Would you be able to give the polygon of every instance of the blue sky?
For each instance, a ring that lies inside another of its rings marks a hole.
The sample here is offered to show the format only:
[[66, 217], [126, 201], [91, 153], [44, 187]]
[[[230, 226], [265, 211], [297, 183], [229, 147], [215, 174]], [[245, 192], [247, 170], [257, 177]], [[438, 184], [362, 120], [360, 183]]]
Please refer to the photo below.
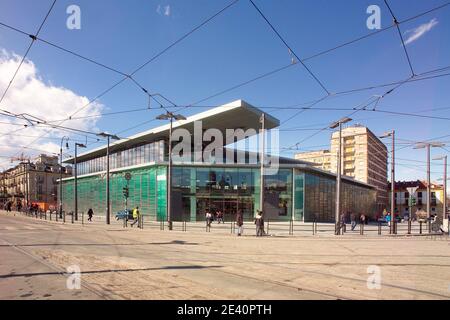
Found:
[[[179, 105], [187, 105], [245, 81], [290, 63], [291, 57], [287, 49], [258, 14], [248, 0], [239, 2], [138, 72], [135, 78], [151, 92], [161, 92]], [[134, 69], [231, 1], [214, 0], [124, 1], [113, 0], [79, 1], [58, 0], [39, 37], [128, 73]], [[366, 29], [367, 7], [373, 4], [380, 5], [382, 28], [391, 25], [392, 19], [383, 1], [374, 0], [324, 1], [282, 1], [254, 0], [301, 59], [374, 31]], [[407, 79], [410, 72], [396, 28], [391, 29], [335, 51], [307, 61], [307, 65], [331, 92], [335, 92]], [[43, 43], [36, 42], [27, 57], [35, 64], [39, 80], [52, 86], [66, 88], [81, 96], [91, 99], [121, 79], [119, 75], [62, 52]], [[319, 99], [325, 93], [299, 63], [298, 64], [271, 76], [203, 102], [202, 106], [214, 106], [242, 98], [257, 107], [285, 107]], [[450, 65], [450, 5], [400, 26], [406, 40], [412, 34], [414, 29], [434, 21], [434, 27], [407, 46], [415, 72], [419, 73]], [[405, 84], [380, 101], [378, 108], [382, 110], [419, 113], [435, 116], [450, 117], [450, 109], [423, 112], [429, 109], [449, 107], [450, 77], [441, 78]], [[377, 135], [394, 128], [399, 139], [399, 146], [407, 140], [423, 140], [450, 135], [449, 120], [425, 119], [361, 111], [353, 116], [355, 122], [368, 126]], [[285, 123], [283, 122], [300, 110], [268, 109], [269, 113], [279, 118], [282, 123], [280, 135], [281, 147], [287, 147], [305, 139], [319, 128], [349, 113], [348, 111], [319, 110], [306, 111]], [[35, 32], [51, 4], [51, 0], [0, 0], [0, 21], [30, 33]], [[127, 136], [160, 124], [154, 121], [130, 130], [123, 131], [153, 118], [162, 111], [155, 109], [146, 111], [98, 118], [94, 127]], [[123, 111], [147, 106], [147, 98], [131, 81], [126, 81], [100, 99], [104, 112]], [[416, 179], [425, 177], [426, 152], [408, 147], [398, 151], [397, 179]], [[390, 5], [400, 22], [446, 2], [442, 0], [414, 1], [391, 0]], [[322, 108], [352, 108], [376, 94], [386, 93], [387, 87], [327, 99], [316, 106]], [[0, 48], [22, 56], [30, 42], [27, 37], [0, 26]], [[66, 26], [66, 7], [76, 3], [81, 9], [81, 30], [69, 30]], [[300, 144], [299, 151], [329, 144], [330, 131], [325, 130]], [[432, 168], [434, 180], [441, 175], [442, 168], [437, 161]], [[202, 108], [183, 109], [185, 116], [207, 109]], [[435, 149], [432, 156], [446, 154], [447, 150]], [[283, 155], [292, 155], [294, 151], [284, 150]], [[1, 152], [16, 154], [17, 150], [8, 150]], [[450, 136], [442, 139], [450, 144]], [[63, 125], [72, 126], [70, 120]], [[302, 128], [295, 132], [289, 128]], [[8, 109], [14, 111], [14, 104]], [[19, 132], [26, 135], [26, 129]]]

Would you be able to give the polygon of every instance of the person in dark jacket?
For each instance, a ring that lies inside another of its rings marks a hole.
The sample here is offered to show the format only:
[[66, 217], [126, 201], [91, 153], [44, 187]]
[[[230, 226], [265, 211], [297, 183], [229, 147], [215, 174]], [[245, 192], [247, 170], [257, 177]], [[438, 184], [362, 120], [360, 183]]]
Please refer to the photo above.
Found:
[[88, 213], [87, 211], [88, 215], [88, 221], [91, 221], [92, 223], [92, 218], [94, 213], [92, 208], [89, 208]]
[[357, 224], [356, 215], [355, 213], [351, 213], [350, 217], [351, 221], [351, 229], [353, 232]]
[[243, 232], [243, 215], [241, 210], [238, 210], [236, 217], [236, 224], [238, 228], [238, 236], [241, 236]]
[[262, 211], [258, 210], [255, 218], [256, 232], [256, 236], [263, 236], [264, 234], [264, 222], [263, 218]]

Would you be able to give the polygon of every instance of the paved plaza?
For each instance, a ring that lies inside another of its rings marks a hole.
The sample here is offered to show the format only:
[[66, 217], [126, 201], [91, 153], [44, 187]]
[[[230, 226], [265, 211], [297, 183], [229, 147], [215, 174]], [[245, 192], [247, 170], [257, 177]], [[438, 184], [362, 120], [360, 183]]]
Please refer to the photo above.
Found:
[[[254, 236], [254, 226], [248, 224], [242, 238], [231, 233], [228, 225], [221, 226], [223, 232], [206, 232], [203, 228], [183, 230], [177, 225], [173, 231], [161, 230], [155, 225], [146, 225], [144, 229], [126, 228], [116, 222], [109, 226], [99, 222], [84, 225], [41, 220], [1, 211], [0, 219], [0, 299], [450, 299], [450, 244], [447, 236], [360, 236], [356, 233], [337, 238], [329, 234], [301, 236], [282, 234], [258, 238]], [[73, 286], [73, 279], [80, 270], [80, 290]]]

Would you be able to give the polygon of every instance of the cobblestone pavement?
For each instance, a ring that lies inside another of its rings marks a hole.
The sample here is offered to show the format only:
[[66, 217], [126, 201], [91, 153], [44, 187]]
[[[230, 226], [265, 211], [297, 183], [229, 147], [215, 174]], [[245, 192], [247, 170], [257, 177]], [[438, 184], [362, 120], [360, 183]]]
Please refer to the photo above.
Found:
[[[161, 230], [156, 226], [147, 225], [144, 229], [124, 228], [118, 221], [109, 226], [99, 222], [84, 225], [41, 220], [10, 213], [0, 212], [0, 299], [450, 299], [450, 249], [448, 237], [440, 236], [407, 237], [371, 236], [363, 237], [352, 235], [337, 238], [333, 236], [293, 236], [284, 235], [258, 238], [253, 235], [253, 229], [249, 226], [242, 237], [238, 237], [230, 232], [231, 225], [221, 226], [223, 232], [206, 232], [202, 229], [183, 232], [180, 227], [173, 231]], [[76, 274], [69, 274], [67, 267], [80, 269], [80, 289], [69, 289]]]

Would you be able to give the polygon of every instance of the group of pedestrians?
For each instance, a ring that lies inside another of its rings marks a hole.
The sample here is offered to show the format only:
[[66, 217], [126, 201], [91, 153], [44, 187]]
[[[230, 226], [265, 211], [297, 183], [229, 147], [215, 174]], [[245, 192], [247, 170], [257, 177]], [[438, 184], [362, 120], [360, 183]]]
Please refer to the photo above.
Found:
[[[346, 224], [347, 218], [349, 215], [350, 219], [351, 231], [354, 231], [356, 227], [358, 224], [358, 216], [354, 213], [350, 213], [344, 214], [343, 212], [340, 216], [339, 222], [339, 226], [338, 226], [341, 230], [342, 232], [346, 232]], [[364, 225], [365, 223], [366, 225], [366, 217], [364, 213], [359, 214], [359, 223]]]
[[217, 221], [218, 224], [223, 223], [224, 223], [224, 213], [220, 210], [216, 211], [216, 212], [214, 215], [211, 211], [207, 210], [205, 214], [206, 223], [209, 228], [214, 220]]
[[[254, 220], [254, 223], [256, 227], [256, 236], [263, 236], [266, 234], [264, 228], [264, 220], [262, 211], [258, 210]], [[235, 218], [235, 222], [237, 229], [237, 236], [242, 236], [244, 229], [244, 219], [243, 215], [242, 210], [238, 210]], [[206, 224], [207, 227], [210, 228], [213, 221], [214, 221], [214, 216], [208, 209], [205, 214]], [[221, 211], [217, 211], [221, 213], [218, 217], [218, 223], [224, 223], [223, 217], [223, 213]]]

